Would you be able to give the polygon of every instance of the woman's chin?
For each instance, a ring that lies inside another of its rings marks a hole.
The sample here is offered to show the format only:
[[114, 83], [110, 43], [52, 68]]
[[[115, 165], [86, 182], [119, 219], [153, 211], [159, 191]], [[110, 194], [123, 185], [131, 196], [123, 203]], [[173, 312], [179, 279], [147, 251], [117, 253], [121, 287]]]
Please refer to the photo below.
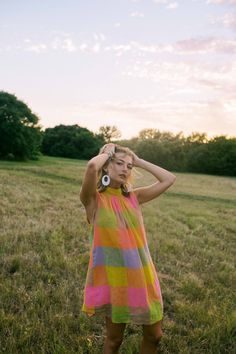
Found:
[[120, 181], [115, 181], [117, 182], [110, 183], [109, 187], [114, 188], [120, 188], [122, 184], [122, 182]]

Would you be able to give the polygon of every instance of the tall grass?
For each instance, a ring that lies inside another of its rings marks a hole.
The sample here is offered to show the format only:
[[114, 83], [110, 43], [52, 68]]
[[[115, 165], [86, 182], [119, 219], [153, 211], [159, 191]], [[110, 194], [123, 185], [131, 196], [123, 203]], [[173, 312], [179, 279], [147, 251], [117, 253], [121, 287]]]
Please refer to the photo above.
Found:
[[[81, 311], [83, 291], [89, 256], [88, 229], [83, 209], [79, 199], [79, 191], [86, 162], [64, 159], [43, 157], [39, 162], [26, 163], [0, 162], [0, 303], [0, 353], [78, 353], [101, 354], [104, 337], [104, 321], [102, 317], [87, 318]], [[235, 267], [236, 225], [236, 179], [232, 178], [178, 173], [175, 185], [160, 197], [142, 207], [151, 255], [159, 272], [165, 307], [165, 317], [163, 323], [164, 335], [159, 352], [172, 354], [235, 353], [236, 327], [236, 276]], [[120, 352], [124, 354], [138, 353], [142, 332], [141, 326], [128, 325]], [[142, 171], [142, 176], [135, 181], [139, 185], [153, 181], [151, 176]]]

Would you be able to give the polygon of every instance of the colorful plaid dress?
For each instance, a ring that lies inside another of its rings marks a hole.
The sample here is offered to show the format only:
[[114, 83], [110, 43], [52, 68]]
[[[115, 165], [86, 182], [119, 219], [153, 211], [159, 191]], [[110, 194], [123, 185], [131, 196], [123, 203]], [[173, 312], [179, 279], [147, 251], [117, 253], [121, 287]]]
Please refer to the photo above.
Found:
[[91, 232], [91, 237], [90, 241], [91, 245], [90, 258], [84, 293], [84, 300], [82, 311], [86, 312], [90, 316], [96, 313], [100, 313], [111, 318], [112, 322], [119, 323], [152, 324], [162, 319], [163, 315], [163, 309], [161, 292], [157, 275], [154, 265], [149, 252], [143, 221], [142, 215], [138, 201], [134, 192], [130, 192], [128, 197], [123, 195], [121, 189], [116, 189], [108, 187], [104, 192], [97, 192], [97, 208]]

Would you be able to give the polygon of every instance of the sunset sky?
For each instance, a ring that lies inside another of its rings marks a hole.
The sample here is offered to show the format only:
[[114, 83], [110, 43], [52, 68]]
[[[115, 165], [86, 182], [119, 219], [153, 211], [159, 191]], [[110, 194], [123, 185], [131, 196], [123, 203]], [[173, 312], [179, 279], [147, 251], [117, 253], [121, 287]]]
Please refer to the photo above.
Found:
[[186, 135], [192, 132], [206, 132], [209, 136], [220, 135], [236, 136], [236, 0], [79, 0], [0, 0], [0, 89], [14, 94], [29, 105], [33, 112], [38, 115], [43, 128], [52, 127], [61, 124], [78, 124], [97, 133], [101, 125], [116, 125], [120, 130], [124, 139], [137, 135], [140, 130], [150, 128], [177, 133], [181, 131]]

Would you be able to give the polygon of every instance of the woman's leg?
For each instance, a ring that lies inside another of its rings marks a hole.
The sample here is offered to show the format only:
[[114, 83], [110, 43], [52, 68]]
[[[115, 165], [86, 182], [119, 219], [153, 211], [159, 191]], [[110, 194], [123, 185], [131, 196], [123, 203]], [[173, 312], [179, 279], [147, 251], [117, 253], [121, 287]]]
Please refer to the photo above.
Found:
[[123, 337], [126, 324], [122, 323], [113, 323], [110, 318], [106, 317], [106, 337], [104, 347], [104, 354], [117, 354], [120, 346], [123, 340]]
[[143, 338], [141, 346], [141, 350], [140, 354], [156, 354], [157, 352], [157, 348], [160, 340], [162, 336], [161, 321], [159, 321], [154, 324], [150, 325], [143, 325]]

